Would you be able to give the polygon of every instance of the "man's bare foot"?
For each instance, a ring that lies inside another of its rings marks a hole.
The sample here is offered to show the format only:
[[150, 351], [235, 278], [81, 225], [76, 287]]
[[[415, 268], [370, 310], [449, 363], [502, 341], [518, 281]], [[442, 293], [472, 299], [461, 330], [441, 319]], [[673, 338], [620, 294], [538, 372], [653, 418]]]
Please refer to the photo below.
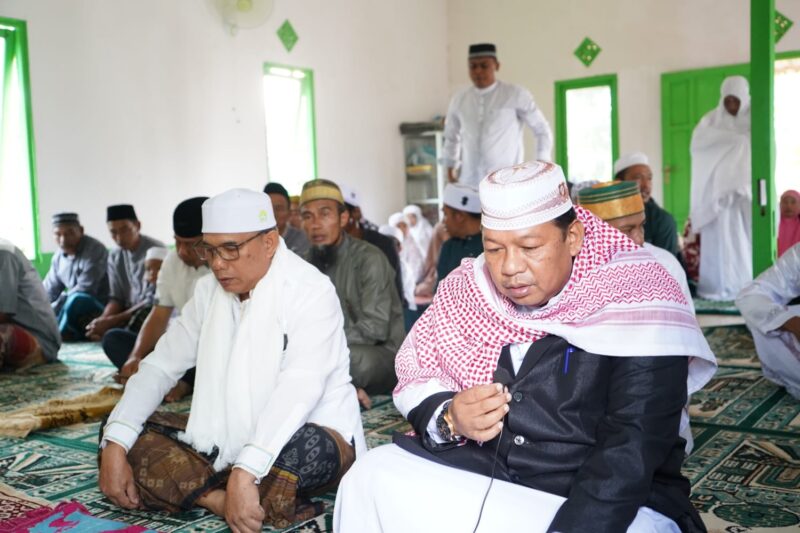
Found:
[[167, 403], [175, 402], [180, 400], [192, 392], [192, 387], [185, 382], [180, 379], [175, 386], [168, 392], [164, 399]]
[[225, 510], [225, 500], [226, 494], [224, 490], [220, 489], [215, 489], [197, 499], [195, 503], [197, 505], [205, 508], [214, 514], [224, 518]]
[[364, 389], [360, 388], [357, 388], [357, 397], [360, 404], [366, 409], [371, 409], [372, 405], [371, 399]]

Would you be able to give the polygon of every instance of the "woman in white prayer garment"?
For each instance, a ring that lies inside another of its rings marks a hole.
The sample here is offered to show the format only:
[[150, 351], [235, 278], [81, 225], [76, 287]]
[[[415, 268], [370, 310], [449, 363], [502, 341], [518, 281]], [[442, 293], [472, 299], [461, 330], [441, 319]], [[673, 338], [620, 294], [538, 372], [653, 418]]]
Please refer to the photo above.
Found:
[[748, 81], [742, 76], [731, 76], [722, 83], [720, 104], [704, 116], [694, 130], [691, 143], [692, 169], [691, 204], [690, 216], [694, 230], [701, 235], [703, 246], [699, 269], [698, 296], [713, 300], [731, 300], [752, 278], [752, 252], [751, 205], [752, 193], [751, 178], [750, 99]]
[[405, 218], [410, 233], [416, 244], [420, 254], [423, 258], [426, 256], [433, 234], [433, 229], [429, 221], [423, 215], [420, 207], [416, 205], [412, 204], [405, 207], [402, 212]]
[[800, 243], [787, 250], [773, 266], [761, 274], [739, 293], [736, 302], [752, 334], [765, 377], [783, 387], [795, 398], [800, 399], [800, 317], [800, 305], [793, 305], [800, 294]]

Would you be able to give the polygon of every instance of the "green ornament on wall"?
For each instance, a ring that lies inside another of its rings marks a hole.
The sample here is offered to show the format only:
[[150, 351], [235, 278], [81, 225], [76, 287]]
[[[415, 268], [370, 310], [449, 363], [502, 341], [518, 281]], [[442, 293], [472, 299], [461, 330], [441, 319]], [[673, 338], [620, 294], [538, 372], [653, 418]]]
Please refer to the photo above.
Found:
[[280, 27], [277, 31], [278, 36], [287, 51], [291, 51], [299, 39], [298, 35], [288, 19], [280, 26]]
[[775, 11], [775, 43], [779, 42], [782, 37], [786, 34], [793, 25], [793, 21], [792, 21], [778, 11]]
[[574, 52], [574, 54], [587, 68], [591, 65], [601, 51], [601, 47], [591, 39], [586, 37]]

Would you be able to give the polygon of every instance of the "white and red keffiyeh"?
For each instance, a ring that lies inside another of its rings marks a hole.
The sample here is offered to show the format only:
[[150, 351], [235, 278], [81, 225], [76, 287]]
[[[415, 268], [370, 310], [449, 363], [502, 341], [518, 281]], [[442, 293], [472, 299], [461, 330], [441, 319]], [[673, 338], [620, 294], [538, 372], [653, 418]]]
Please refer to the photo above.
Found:
[[583, 246], [575, 259], [571, 275], [564, 289], [545, 306], [535, 309], [520, 309], [496, 290], [482, 257], [463, 260], [461, 266], [440, 283], [432, 305], [415, 324], [396, 357], [397, 386], [394, 392], [395, 405], [405, 415], [434, 392], [456, 391], [491, 382], [503, 345], [536, 342], [551, 333], [588, 352], [610, 356], [667, 356], [684, 355], [689, 357], [688, 394], [698, 390], [713, 376], [716, 368], [715, 358], [679, 285], [648, 251], [583, 208], [576, 207], [577, 216], [586, 229]]

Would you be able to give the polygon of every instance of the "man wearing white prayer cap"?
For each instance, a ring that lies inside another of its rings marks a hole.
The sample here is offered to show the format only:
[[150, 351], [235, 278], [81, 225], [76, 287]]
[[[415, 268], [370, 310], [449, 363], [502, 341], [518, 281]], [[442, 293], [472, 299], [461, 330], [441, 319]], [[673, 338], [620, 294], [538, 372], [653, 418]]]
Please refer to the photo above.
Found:
[[[279, 529], [316, 515], [322, 510], [305, 498], [310, 492], [335, 483], [365, 446], [356, 394], [349, 375], [349, 361], [339, 301], [329, 279], [289, 250], [279, 235], [268, 195], [245, 189], [233, 189], [204, 201], [202, 207], [203, 239], [196, 249], [214, 273], [197, 281], [192, 299], [128, 382], [123, 397], [110, 416], [101, 436], [100, 490], [121, 508], [176, 512], [202, 506], [225, 518], [233, 531], [260, 532], [264, 522]], [[189, 415], [152, 413], [186, 370], [196, 365], [195, 391]]]
[[659, 206], [652, 197], [652, 183], [653, 175], [647, 155], [641, 152], [632, 152], [622, 156], [614, 164], [614, 173], [616, 181], [633, 181], [638, 183], [640, 192], [645, 205], [645, 241], [653, 245], [666, 250], [673, 254], [678, 260], [682, 262], [675, 219], [671, 214]]
[[477, 189], [468, 185], [451, 183], [446, 185], [443, 194], [443, 222], [451, 238], [442, 245], [437, 267], [437, 279], [442, 280], [453, 270], [459, 266], [462, 260], [467, 257], [475, 258], [483, 252], [483, 247], [481, 231], [481, 210], [480, 201]]
[[700, 532], [706, 529], [689, 500], [689, 483], [681, 474], [684, 442], [677, 433], [688, 394], [705, 384], [715, 373], [715, 360], [677, 282], [644, 249], [581, 207], [573, 207], [561, 168], [550, 163], [532, 162], [498, 170], [480, 182], [484, 253], [475, 259], [467, 259], [440, 284], [433, 301], [405, 341], [396, 359], [398, 382], [393, 401], [412, 426], [415, 434], [396, 437], [394, 443], [371, 450], [353, 466], [340, 485], [335, 506], [335, 531], [402, 531], [651, 532]]
[[529, 90], [523, 87], [496, 79], [496, 74], [500, 68], [496, 46], [490, 43], [471, 44], [468, 53], [468, 72], [472, 85], [457, 92], [450, 102], [445, 121], [443, 155], [440, 162], [448, 168], [448, 179], [476, 187], [481, 179], [489, 172], [524, 161], [523, 130], [527, 126], [536, 138], [536, 159], [550, 160], [553, 143], [552, 131], [547, 120], [535, 102]]

